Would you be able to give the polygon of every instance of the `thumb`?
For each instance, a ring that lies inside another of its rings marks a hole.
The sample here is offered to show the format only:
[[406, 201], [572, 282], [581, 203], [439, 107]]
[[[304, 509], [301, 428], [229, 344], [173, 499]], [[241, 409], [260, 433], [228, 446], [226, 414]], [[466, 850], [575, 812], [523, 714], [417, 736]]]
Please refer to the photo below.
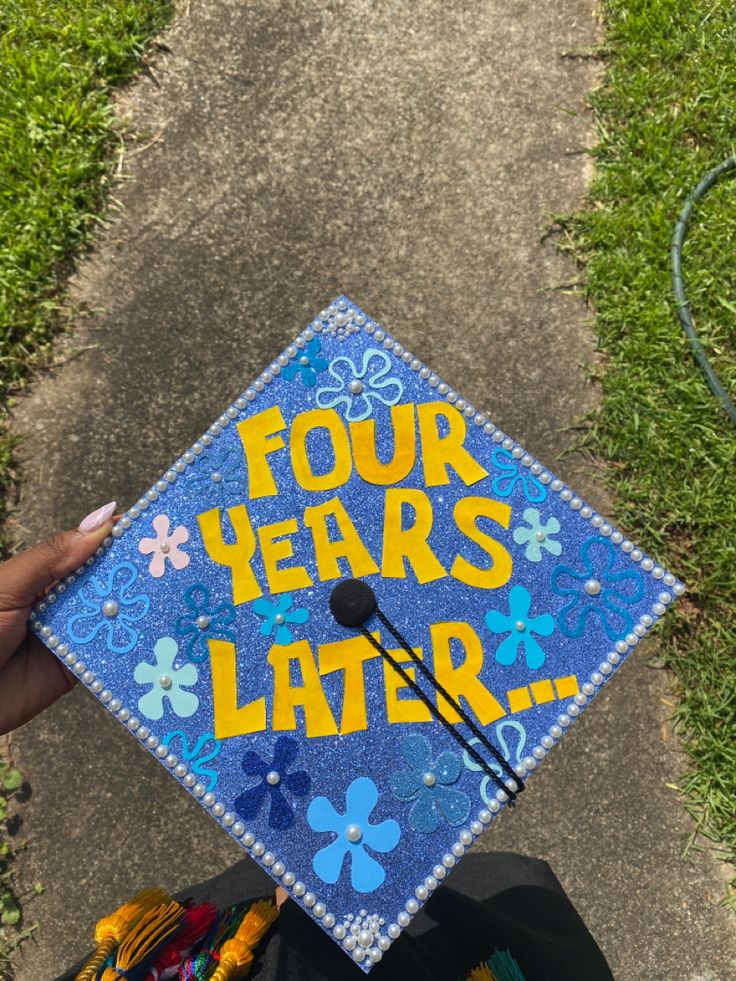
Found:
[[4, 562], [0, 567], [0, 610], [12, 610], [31, 606], [36, 596], [46, 588], [69, 574], [84, 563], [92, 555], [111, 530], [116, 502], [110, 502], [84, 518], [77, 529], [60, 533]]

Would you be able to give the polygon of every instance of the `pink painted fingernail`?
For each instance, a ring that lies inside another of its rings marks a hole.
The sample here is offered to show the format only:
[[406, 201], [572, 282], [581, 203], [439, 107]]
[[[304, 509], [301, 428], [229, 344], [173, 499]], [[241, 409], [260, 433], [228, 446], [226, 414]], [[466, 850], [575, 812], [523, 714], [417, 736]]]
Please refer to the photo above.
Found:
[[78, 526], [78, 530], [83, 534], [89, 534], [97, 530], [107, 523], [114, 514], [117, 502], [113, 501], [93, 511], [84, 518]]

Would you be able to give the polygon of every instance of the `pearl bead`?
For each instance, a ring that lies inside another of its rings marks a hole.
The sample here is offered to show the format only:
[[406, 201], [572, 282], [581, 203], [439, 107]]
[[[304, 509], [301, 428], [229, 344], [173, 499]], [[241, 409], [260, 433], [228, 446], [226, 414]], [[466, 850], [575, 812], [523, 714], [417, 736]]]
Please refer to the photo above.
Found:
[[540, 542], [544, 541], [546, 537], [545, 533], [542, 531], [537, 531], [535, 535], [536, 540]]
[[387, 929], [388, 936], [392, 939], [397, 939], [400, 935], [401, 931], [399, 925], [394, 923], [390, 923]]
[[282, 613], [277, 613], [274, 618], [274, 622], [278, 625], [284, 624], [285, 620], [285, 615]]
[[373, 935], [371, 931], [367, 930], [361, 930], [358, 935], [358, 943], [363, 947], [371, 947], [373, 940]]
[[170, 550], [170, 545], [165, 541], [160, 544], [159, 548], [162, 553], [167, 554]]
[[350, 392], [354, 395], [360, 395], [363, 391], [363, 383], [358, 379], [354, 379], [350, 381], [348, 387]]
[[333, 935], [337, 940], [342, 940], [345, 936], [346, 931], [344, 926], [341, 924], [334, 926]]
[[430, 772], [425, 772], [422, 778], [423, 784], [427, 787], [433, 787], [436, 783], [436, 777], [434, 773]]
[[410, 917], [405, 911], [401, 911], [397, 917], [397, 921], [400, 926], [405, 927], [409, 925], [410, 921]]
[[524, 632], [526, 628], [526, 625], [524, 621], [520, 620], [515, 622], [515, 629], [520, 632]]
[[197, 627], [201, 630], [205, 630], [209, 625], [209, 618], [205, 615], [201, 615], [196, 618], [196, 623]]
[[112, 600], [106, 600], [102, 607], [102, 611], [105, 616], [111, 618], [117, 615], [119, 609], [119, 605], [116, 601]]
[[299, 361], [300, 365], [304, 366], [308, 366], [309, 364], [309, 357], [305, 355], [302, 355], [299, 359]]
[[280, 782], [281, 778], [279, 773], [275, 770], [267, 773], [266, 777], [266, 781], [269, 785], [273, 786], [277, 786]]
[[362, 837], [362, 830], [360, 826], [356, 824], [349, 824], [345, 831], [346, 838], [352, 843], [356, 843], [360, 841]]
[[166, 675], [162, 675], [159, 679], [159, 686], [163, 689], [169, 691], [172, 687], [173, 681], [170, 677]]
[[222, 474], [218, 472], [213, 472], [211, 476], [212, 481], [216, 483], [218, 483], [222, 481]]
[[595, 579], [590, 579], [585, 582], [585, 589], [589, 596], [594, 596], [598, 595], [601, 591], [601, 585], [599, 581]]

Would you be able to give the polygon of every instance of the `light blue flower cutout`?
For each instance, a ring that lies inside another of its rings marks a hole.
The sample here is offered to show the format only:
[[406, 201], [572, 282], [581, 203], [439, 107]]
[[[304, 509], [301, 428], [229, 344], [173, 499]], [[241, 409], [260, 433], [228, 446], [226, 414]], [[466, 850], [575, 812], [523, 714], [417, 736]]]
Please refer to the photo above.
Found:
[[100, 634], [104, 632], [107, 649], [116, 654], [130, 653], [136, 645], [139, 634], [132, 624], [138, 623], [150, 610], [150, 598], [142, 593], [131, 594], [131, 590], [138, 577], [138, 571], [130, 561], [122, 561], [110, 568], [104, 582], [91, 576], [82, 584], [78, 596], [85, 610], [72, 616], [66, 624], [67, 634], [77, 644], [88, 644]]
[[[517, 720], [505, 720], [497, 724], [495, 731], [496, 737], [504, 759], [514, 766], [522, 763], [523, 752], [527, 738], [525, 728]], [[495, 798], [497, 784], [486, 774], [481, 781], [480, 790], [481, 797], [487, 805]], [[463, 762], [470, 771], [482, 772], [483, 768], [470, 756], [466, 750], [463, 754]], [[505, 728], [510, 728], [517, 733], [513, 762], [511, 751], [504, 735]], [[505, 780], [506, 776], [497, 762], [489, 760], [489, 765], [499, 777]], [[477, 745], [481, 747], [481, 753], [484, 753], [480, 739], [474, 738], [469, 741], [468, 746]], [[489, 787], [492, 783], [492, 788], [489, 793]]]
[[523, 513], [524, 520], [528, 523], [529, 527], [520, 526], [515, 529], [513, 535], [514, 541], [520, 545], [526, 544], [525, 555], [528, 561], [541, 562], [543, 549], [555, 556], [559, 556], [562, 552], [562, 545], [551, 537], [560, 531], [560, 524], [556, 517], [552, 516], [546, 523], [542, 523], [539, 511], [533, 508], [526, 508]]
[[316, 402], [319, 407], [324, 409], [342, 406], [347, 422], [356, 422], [368, 418], [373, 412], [375, 403], [392, 406], [398, 403], [403, 393], [403, 384], [398, 378], [387, 376], [391, 366], [391, 359], [385, 351], [375, 348], [369, 348], [363, 352], [362, 368], [359, 370], [351, 359], [345, 356], [336, 357], [329, 365], [329, 374], [338, 382], [337, 386], [324, 386], [316, 391]]
[[284, 593], [276, 603], [272, 603], [264, 598], [260, 598], [252, 603], [252, 609], [256, 614], [265, 619], [259, 631], [262, 636], [269, 636], [275, 629], [275, 643], [282, 645], [292, 643], [293, 636], [286, 623], [303, 624], [309, 619], [309, 610], [301, 608], [292, 609], [293, 601], [291, 593]]
[[471, 804], [469, 795], [448, 786], [457, 782], [462, 772], [462, 760], [459, 755], [445, 750], [433, 761], [430, 742], [422, 734], [405, 737], [401, 744], [401, 754], [411, 769], [395, 772], [391, 777], [391, 791], [400, 801], [416, 801], [409, 812], [409, 824], [412, 830], [421, 833], [430, 833], [436, 830], [443, 819], [452, 826], [463, 824], [469, 815]]
[[147, 718], [153, 720], [161, 719], [164, 713], [164, 698], [168, 699], [172, 711], [179, 717], [186, 718], [194, 714], [198, 708], [199, 700], [198, 695], [183, 689], [195, 685], [198, 680], [198, 670], [194, 664], [186, 664], [179, 668], [173, 668], [178, 651], [178, 645], [172, 637], [163, 637], [156, 642], [153, 653], [156, 660], [155, 664], [145, 661], [140, 662], [135, 668], [134, 679], [139, 685], [152, 685], [150, 691], [138, 699], [138, 710]]
[[493, 464], [503, 472], [493, 480], [492, 487], [494, 492], [498, 497], [509, 498], [517, 484], [521, 484], [526, 499], [533, 503], [542, 503], [547, 497], [547, 488], [539, 481], [525, 468], [519, 466], [509, 451], [499, 447], [494, 452], [492, 458]]
[[610, 640], [615, 641], [626, 635], [634, 626], [633, 616], [625, 607], [641, 600], [645, 590], [643, 577], [638, 570], [628, 569], [617, 573], [613, 572], [616, 556], [614, 546], [606, 538], [596, 537], [585, 541], [579, 550], [583, 567], [581, 571], [562, 565], [555, 568], [551, 578], [551, 589], [559, 595], [572, 597], [557, 615], [557, 623], [564, 636], [576, 638], [583, 634], [589, 617], [597, 618]]
[[530, 618], [531, 596], [528, 590], [519, 584], [510, 589], [509, 598], [509, 615], [493, 610], [488, 611], [485, 618], [486, 625], [493, 633], [500, 634], [509, 632], [509, 636], [500, 644], [495, 653], [497, 663], [508, 666], [516, 662], [519, 646], [524, 645], [527, 666], [531, 669], [537, 669], [543, 665], [546, 657], [545, 652], [531, 634], [547, 637], [554, 633], [555, 625], [554, 617], [547, 613]]
[[208, 639], [225, 640], [235, 644], [235, 632], [227, 628], [235, 621], [235, 610], [232, 604], [225, 603], [213, 608], [210, 603], [209, 592], [205, 585], [195, 584], [186, 591], [184, 601], [188, 611], [176, 621], [175, 632], [177, 636], [184, 639], [186, 643], [185, 655], [192, 663], [200, 663], [209, 657]]
[[188, 497], [205, 497], [209, 500], [218, 500], [232, 491], [235, 487], [243, 484], [245, 476], [245, 468], [242, 454], [236, 449], [231, 447], [199, 458], [184, 481], [185, 491]]
[[303, 351], [297, 358], [282, 369], [281, 376], [290, 382], [298, 375], [306, 387], [315, 387], [317, 375], [327, 369], [328, 365], [327, 361], [320, 357], [321, 345], [319, 338], [315, 337], [308, 343]]
[[[222, 745], [221, 741], [215, 738], [214, 733], [208, 732], [201, 734], [194, 745], [190, 747], [187, 734], [182, 730], [176, 730], [166, 734], [162, 740], [162, 745], [170, 748], [172, 742], [176, 739], [181, 740], [181, 758], [189, 764], [189, 768], [192, 773], [205, 777], [209, 780], [208, 790], [213, 791], [218, 782], [218, 775], [215, 769], [203, 766], [219, 755]], [[209, 742], [213, 743], [213, 748], [202, 755], [203, 751]]]
[[324, 797], [313, 798], [307, 812], [307, 823], [316, 832], [331, 832], [337, 836], [334, 841], [316, 853], [312, 862], [313, 871], [324, 883], [335, 884], [341, 876], [345, 855], [350, 855], [351, 884], [354, 890], [363, 893], [371, 892], [379, 888], [385, 880], [385, 870], [365, 849], [383, 853], [391, 852], [397, 845], [401, 836], [400, 826], [395, 820], [389, 819], [376, 824], [369, 824], [369, 817], [379, 799], [378, 788], [369, 777], [359, 777], [350, 784], [346, 793], [346, 807], [344, 815], [337, 812], [330, 801]]

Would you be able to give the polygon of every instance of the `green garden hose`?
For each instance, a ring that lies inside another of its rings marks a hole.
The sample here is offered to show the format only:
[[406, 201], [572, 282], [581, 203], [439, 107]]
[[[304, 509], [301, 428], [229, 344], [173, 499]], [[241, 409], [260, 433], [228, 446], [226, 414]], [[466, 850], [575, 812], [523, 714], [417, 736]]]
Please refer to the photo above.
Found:
[[690, 313], [689, 303], [685, 294], [682, 273], [682, 250], [689, 222], [694, 206], [717, 181], [725, 174], [736, 169], [736, 156], [732, 156], [710, 171], [700, 182], [689, 196], [680, 214], [676, 225], [671, 248], [671, 267], [673, 288], [677, 302], [679, 319], [687, 337], [698, 365], [703, 373], [712, 393], [718, 400], [730, 418], [732, 423], [736, 427], [736, 407], [729, 396], [709, 360], [695, 329]]

